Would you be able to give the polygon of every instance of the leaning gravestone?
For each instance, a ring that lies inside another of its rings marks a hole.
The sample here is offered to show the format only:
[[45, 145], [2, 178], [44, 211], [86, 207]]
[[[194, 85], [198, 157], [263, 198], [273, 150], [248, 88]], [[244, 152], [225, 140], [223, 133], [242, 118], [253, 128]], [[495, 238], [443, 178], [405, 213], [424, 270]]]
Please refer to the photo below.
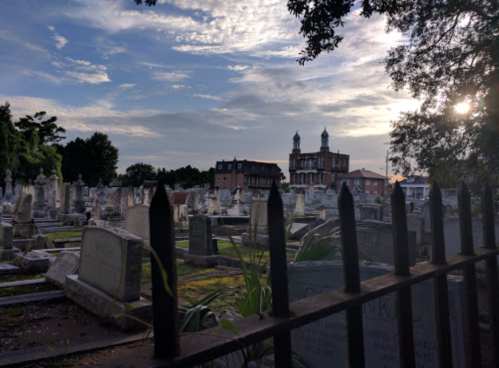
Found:
[[208, 216], [202, 215], [193, 215], [189, 220], [189, 254], [203, 256], [209, 256], [213, 255], [212, 245], [211, 224], [211, 220]]
[[[379, 262], [394, 265], [393, 238], [393, 225], [377, 221], [365, 221], [358, 224], [356, 228], [357, 235], [358, 249], [360, 254], [368, 258], [369, 261], [374, 262]], [[416, 234], [412, 231], [408, 231], [409, 263], [411, 266], [415, 265], [416, 251]]]
[[83, 233], [78, 275], [66, 276], [65, 285], [65, 295], [72, 300], [97, 316], [109, 320], [122, 329], [142, 328], [141, 324], [123, 315], [129, 314], [144, 321], [150, 320], [151, 314], [151, 304], [140, 297], [141, 276], [142, 268], [142, 251], [143, 247], [141, 239], [124, 230], [116, 228], [104, 228], [93, 226], [84, 228]]
[[128, 208], [126, 216], [125, 229], [132, 234], [142, 239], [146, 242], [148, 242], [150, 238], [149, 227], [149, 211], [150, 207], [147, 205], [139, 204]]
[[[313, 368], [333, 367], [348, 368], [346, 324], [344, 311], [304, 326], [292, 332], [292, 340], [293, 350], [303, 358], [308, 367]], [[395, 299], [395, 294], [393, 293], [363, 304], [363, 318], [365, 358], [369, 368], [400, 368], [398, 352], [397, 325]], [[413, 320], [416, 366], [427, 368], [438, 367], [438, 353], [437, 348], [433, 285], [430, 280], [422, 283], [412, 286]], [[341, 262], [327, 261], [329, 262], [302, 262], [289, 265], [288, 271], [291, 301], [299, 300], [337, 288], [343, 288], [343, 266]], [[453, 362], [455, 368], [465, 368], [464, 337], [464, 330], [461, 314], [462, 282], [460, 278], [449, 276], [448, 282]], [[392, 268], [384, 264], [360, 263], [360, 276], [363, 281], [393, 272]]]
[[72, 275], [77, 274], [78, 270], [80, 256], [76, 253], [67, 251], [61, 251], [56, 260], [49, 269], [45, 276], [48, 281], [62, 288], [63, 288], [65, 283], [65, 279], [67, 275]]

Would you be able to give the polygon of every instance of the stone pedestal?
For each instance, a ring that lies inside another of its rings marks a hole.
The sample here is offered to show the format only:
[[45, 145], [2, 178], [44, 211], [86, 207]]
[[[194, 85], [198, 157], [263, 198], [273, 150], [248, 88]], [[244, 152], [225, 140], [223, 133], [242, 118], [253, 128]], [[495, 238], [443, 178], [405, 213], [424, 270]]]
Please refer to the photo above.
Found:
[[35, 234], [36, 230], [36, 225], [30, 223], [26, 224], [18, 223], [19, 224], [14, 224], [14, 229], [13, 233], [14, 237], [19, 238], [27, 239], [32, 237]]

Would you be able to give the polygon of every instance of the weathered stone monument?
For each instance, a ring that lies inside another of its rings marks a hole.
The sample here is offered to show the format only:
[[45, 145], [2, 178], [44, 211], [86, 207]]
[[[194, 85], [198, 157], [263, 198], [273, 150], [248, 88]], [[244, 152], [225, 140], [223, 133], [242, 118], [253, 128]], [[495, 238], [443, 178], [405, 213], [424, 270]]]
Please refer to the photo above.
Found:
[[193, 215], [189, 220], [189, 254], [193, 255], [204, 256], [209, 256], [213, 255], [212, 246], [211, 220], [208, 216], [202, 215]]
[[[394, 265], [393, 239], [393, 226], [384, 222], [374, 221], [366, 221], [357, 224], [356, 231], [357, 234], [358, 250], [360, 254], [372, 262], [379, 262], [391, 265]], [[408, 231], [409, 264], [412, 266], [415, 265], [416, 255], [416, 234], [412, 231]]]
[[52, 170], [52, 174], [49, 178], [48, 189], [47, 214], [46, 218], [47, 217], [52, 220], [56, 219], [58, 214], [57, 205], [58, 182], [58, 178], [55, 170]]
[[[292, 342], [293, 348], [310, 368], [330, 367], [332, 361], [337, 368], [348, 368], [347, 343], [345, 312], [340, 312], [292, 331]], [[365, 358], [369, 368], [400, 368], [398, 352], [397, 325], [395, 298], [395, 292], [363, 304], [363, 321]], [[438, 367], [438, 354], [436, 336], [436, 327], [437, 323], [435, 319], [433, 283], [429, 280], [412, 286], [413, 323], [416, 363], [416, 367], [434, 368]], [[328, 261], [330, 262], [300, 262], [288, 266], [290, 301], [294, 301], [320, 294], [334, 288], [343, 288], [343, 266], [341, 262]], [[453, 366], [461, 368], [465, 367], [464, 329], [461, 314], [462, 282], [460, 278], [449, 276], [448, 280]], [[386, 265], [360, 263], [361, 281], [384, 275], [393, 272], [392, 268]]]
[[43, 173], [43, 168], [40, 168], [40, 172], [34, 182], [35, 186], [35, 200], [33, 206], [33, 218], [45, 218], [46, 204], [45, 194], [46, 190], [47, 182], [45, 175]]
[[22, 238], [27, 239], [32, 237], [35, 233], [36, 227], [32, 220], [32, 195], [24, 193], [18, 197], [12, 218], [12, 222], [14, 226], [14, 237]]
[[244, 214], [243, 209], [243, 205], [245, 201], [245, 196], [244, 189], [239, 187], [236, 187], [233, 192], [230, 203], [227, 209], [227, 214], [230, 216], [240, 216]]
[[[101, 219], [108, 222], [107, 225], [114, 227], [122, 227], [120, 222], [122, 222], [125, 220], [122, 214], [122, 189], [121, 182], [115, 178], [110, 184], [110, 187], [106, 196], [106, 203], [104, 212], [101, 216]], [[112, 223], [117, 222], [119, 223]]]
[[[63, 183], [61, 186], [60, 206], [59, 213], [61, 215], [66, 215], [70, 213], [70, 184], [68, 183]], [[61, 222], [64, 219], [60, 219]], [[57, 217], [61, 217], [63, 216], [59, 216]]]
[[86, 210], [83, 194], [83, 189], [85, 185], [85, 184], [82, 179], [82, 175], [80, 173], [78, 176], [78, 180], [75, 182], [74, 187], [75, 191], [74, 208], [75, 213], [80, 214], [84, 214]]
[[149, 231], [149, 206], [142, 204], [138, 204], [128, 208], [126, 217], [125, 226], [125, 230], [138, 237], [144, 240], [145, 245], [149, 243], [150, 236]]
[[20, 250], [13, 247], [13, 238], [14, 234], [12, 225], [4, 222], [0, 222], [0, 259], [9, 259], [13, 258], [15, 254], [20, 252]]
[[218, 187], [210, 187], [209, 191], [208, 192], [208, 214], [220, 214], [221, 212], [221, 206], [219, 198], [219, 191]]
[[78, 273], [78, 270], [80, 255], [76, 253], [67, 251], [61, 251], [56, 260], [50, 267], [45, 276], [48, 281], [64, 289], [64, 287], [66, 276], [70, 275], [74, 275]]
[[[254, 198], [251, 204], [250, 213], [250, 222], [248, 228], [248, 232], [242, 234], [242, 244], [246, 246], [252, 245], [257, 245], [261, 247], [268, 247], [269, 243], [268, 239], [267, 216], [267, 200], [263, 198]], [[256, 241], [256, 244], [253, 243]]]
[[9, 202], [11, 201], [14, 194], [12, 188], [12, 183], [13, 179], [11, 177], [11, 172], [8, 168], [6, 171], [5, 186], [5, 191], [4, 200]]
[[407, 219], [407, 226], [409, 231], [411, 231], [415, 232], [416, 236], [416, 247], [423, 247], [424, 245], [425, 223], [425, 219], [422, 217], [416, 214], [408, 214], [406, 215]]
[[135, 203], [134, 198], [134, 190], [133, 186], [129, 186], [127, 192], [127, 210], [128, 212], [128, 208], [134, 206]]
[[[142, 251], [143, 247], [141, 239], [124, 230], [115, 228], [85, 227], [83, 231], [81, 252], [79, 264], [79, 275], [66, 276], [64, 289], [66, 296], [92, 313], [117, 325], [122, 329], [141, 328], [140, 324], [131, 319], [123, 315], [130, 314], [142, 320], [150, 320], [151, 304], [140, 297], [140, 292], [142, 265]], [[125, 307], [125, 303], [129, 304], [132, 308]]]
[[296, 192], [296, 194], [295, 215], [300, 216], [304, 216], [305, 214], [305, 193], [303, 188], [297, 188], [295, 192]]

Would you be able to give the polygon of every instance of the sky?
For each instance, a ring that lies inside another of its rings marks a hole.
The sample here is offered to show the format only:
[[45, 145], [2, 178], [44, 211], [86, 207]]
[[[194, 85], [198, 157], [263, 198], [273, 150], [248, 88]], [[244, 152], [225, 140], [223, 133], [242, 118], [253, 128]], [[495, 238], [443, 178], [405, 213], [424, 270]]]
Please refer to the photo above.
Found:
[[347, 17], [341, 33], [345, 38], [338, 49], [300, 67], [297, 61], [306, 41], [299, 33], [300, 21], [287, 11], [287, 0], [162, 0], [154, 7], [138, 6], [131, 0], [1, 0], [0, 9], [0, 103], [9, 102], [15, 119], [41, 110], [58, 118], [58, 124], [66, 129], [66, 141], [91, 136], [96, 130], [105, 133], [119, 150], [118, 172], [139, 161], [169, 170], [189, 165], [205, 170], [214, 166], [217, 160], [243, 159], [276, 162], [288, 178], [288, 160], [295, 131], [301, 135], [301, 152], [317, 152], [320, 147], [320, 136], [325, 126], [329, 134], [329, 149], [350, 155], [350, 170], [364, 168], [384, 174], [391, 122], [403, 111], [416, 109], [419, 103], [406, 92], [392, 90], [382, 62], [389, 49], [407, 41], [400, 33], [385, 33], [385, 19], [379, 16], [364, 20], [357, 9]]

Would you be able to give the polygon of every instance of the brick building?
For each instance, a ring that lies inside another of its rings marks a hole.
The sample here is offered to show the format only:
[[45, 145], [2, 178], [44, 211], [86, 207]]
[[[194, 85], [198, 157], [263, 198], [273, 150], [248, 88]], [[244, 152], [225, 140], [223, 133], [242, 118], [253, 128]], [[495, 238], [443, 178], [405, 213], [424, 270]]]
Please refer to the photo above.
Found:
[[338, 181], [338, 175], [349, 171], [349, 155], [330, 152], [328, 140], [329, 136], [325, 128], [321, 135], [321, 144], [320, 151], [311, 153], [301, 153], [300, 144], [300, 137], [297, 131], [293, 139], [293, 150], [289, 157], [290, 188], [305, 187], [311, 186], [315, 188], [325, 189], [330, 188], [335, 188]]
[[369, 170], [362, 169], [360, 170], [356, 170], [349, 173], [342, 174], [338, 175], [341, 182], [346, 182], [351, 192], [356, 195], [361, 193], [365, 193], [369, 195], [378, 195], [383, 196], [385, 189], [385, 185], [387, 185], [385, 176], [376, 173]]
[[238, 160], [235, 157], [233, 161], [217, 161], [215, 168], [215, 181], [214, 185], [219, 187], [221, 189], [231, 189], [237, 186], [259, 189], [269, 189], [271, 186], [274, 179], [280, 188], [280, 181], [284, 178], [281, 170], [277, 164], [254, 161]]

